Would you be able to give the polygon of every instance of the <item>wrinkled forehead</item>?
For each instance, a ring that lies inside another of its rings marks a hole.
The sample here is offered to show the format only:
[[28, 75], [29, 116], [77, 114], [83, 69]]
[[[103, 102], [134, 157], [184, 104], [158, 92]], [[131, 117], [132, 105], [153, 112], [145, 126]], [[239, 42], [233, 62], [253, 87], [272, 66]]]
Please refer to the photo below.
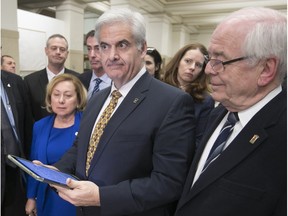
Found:
[[67, 48], [68, 46], [68, 45], [65, 39], [58, 37], [53, 37], [55, 38], [52, 38], [48, 41], [47, 45], [49, 46], [47, 47], [54, 46], [61, 46]]
[[212, 34], [208, 48], [209, 55], [223, 55], [228, 54], [235, 53], [235, 55], [240, 54], [238, 55], [242, 54], [243, 50], [243, 46], [247, 35], [249, 31], [249, 28], [245, 27], [244, 23], [238, 20], [229, 20], [228, 22], [222, 23], [216, 27], [216, 28]]
[[14, 62], [14, 59], [10, 57], [3, 57], [5, 63], [6, 62]]

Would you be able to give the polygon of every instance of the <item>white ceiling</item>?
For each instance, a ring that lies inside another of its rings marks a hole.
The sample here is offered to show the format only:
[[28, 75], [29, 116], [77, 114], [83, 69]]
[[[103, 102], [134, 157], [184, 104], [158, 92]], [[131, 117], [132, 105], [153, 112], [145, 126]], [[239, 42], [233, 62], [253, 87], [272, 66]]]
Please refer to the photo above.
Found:
[[[267, 7], [279, 10], [287, 14], [287, 0], [208, 0], [128, 0], [130, 4], [139, 9], [138, 11], [155, 16], [166, 16], [174, 25], [180, 24], [185, 26], [192, 32], [204, 31], [212, 28], [225, 16], [231, 12], [244, 7], [253, 6], [260, 6]], [[57, 6], [63, 2], [63, 0], [51, 0], [47, 1], [43, 0], [18, 0], [18, 6], [19, 8], [36, 12], [40, 12], [45, 9], [52, 10], [54, 6]], [[110, 7], [110, 1], [98, 0], [99, 1], [91, 0], [74, 0], [85, 5], [85, 17], [98, 16]], [[114, 3], [118, 1], [121, 2], [120, 0], [110, 0]]]

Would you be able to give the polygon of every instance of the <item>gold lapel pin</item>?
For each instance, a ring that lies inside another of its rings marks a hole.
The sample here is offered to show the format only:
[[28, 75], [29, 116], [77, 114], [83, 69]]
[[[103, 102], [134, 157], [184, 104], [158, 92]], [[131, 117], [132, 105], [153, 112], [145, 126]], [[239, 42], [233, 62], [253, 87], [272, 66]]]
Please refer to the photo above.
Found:
[[254, 144], [259, 137], [259, 135], [253, 135], [253, 136], [250, 140], [249, 142], [252, 144]]
[[133, 101], [134, 105], [135, 104], [137, 103], [139, 99], [137, 98], [136, 97]]

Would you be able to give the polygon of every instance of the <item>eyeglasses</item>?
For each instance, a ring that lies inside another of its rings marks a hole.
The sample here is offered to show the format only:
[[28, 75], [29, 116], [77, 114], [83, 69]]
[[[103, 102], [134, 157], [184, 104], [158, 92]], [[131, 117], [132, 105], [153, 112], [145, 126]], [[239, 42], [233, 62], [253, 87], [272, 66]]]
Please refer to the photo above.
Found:
[[244, 60], [250, 58], [246, 56], [247, 57], [243, 57], [237, 58], [227, 61], [224, 62], [218, 59], [208, 59], [207, 62], [208, 65], [208, 61], [209, 62], [212, 68], [215, 72], [223, 72], [225, 68], [224, 69], [224, 65], [230, 64], [235, 62]]
[[154, 51], [156, 49], [153, 47], [149, 47], [148, 46], [147, 51]]

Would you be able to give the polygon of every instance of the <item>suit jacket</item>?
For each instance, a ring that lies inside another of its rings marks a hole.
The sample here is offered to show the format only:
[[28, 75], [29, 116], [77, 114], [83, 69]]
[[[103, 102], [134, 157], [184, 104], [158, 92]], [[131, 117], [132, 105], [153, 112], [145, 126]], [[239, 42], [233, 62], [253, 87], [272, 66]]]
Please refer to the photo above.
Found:
[[207, 124], [209, 115], [210, 113], [214, 108], [215, 102], [211, 96], [211, 95], [207, 93], [207, 94], [202, 102], [195, 103], [195, 109], [196, 127], [196, 146], [198, 146], [198, 145], [201, 140]]
[[[32, 135], [32, 116], [27, 97], [26, 90], [24, 83], [21, 77], [15, 74], [1, 70], [1, 79], [9, 101], [12, 110], [15, 123], [15, 127], [19, 138], [20, 144], [17, 146], [22, 153], [22, 157], [28, 156], [29, 153]], [[25, 205], [25, 192], [24, 192], [19, 169], [10, 167], [7, 166], [5, 158], [8, 155], [4, 155], [4, 145], [9, 145], [9, 143], [5, 143], [1, 134], [1, 206], [2, 204], [1, 210], [2, 214], [9, 215], [24, 215], [25, 213], [24, 209]], [[15, 208], [16, 204], [19, 208]]]
[[[32, 110], [33, 117], [35, 121], [37, 121], [42, 118], [51, 114], [45, 109], [46, 104], [45, 106], [46, 87], [48, 83], [48, 80], [46, 68], [43, 69], [32, 73], [24, 77], [24, 80], [26, 84], [28, 91], [29, 98]], [[78, 77], [79, 73], [76, 72], [65, 68], [64, 74], [65, 73], [67, 73], [72, 74]]]
[[91, 70], [84, 72], [83, 73], [79, 75], [79, 78], [82, 83], [85, 87], [87, 91], [88, 91], [92, 75], [93, 71]]
[[195, 124], [193, 102], [191, 96], [176, 88], [166, 84], [152, 77], [146, 72], [135, 84], [111, 118], [107, 125], [101, 138], [91, 164], [88, 177], [85, 176], [85, 167], [87, 150], [94, 123], [103, 104], [110, 92], [111, 86], [96, 93], [87, 106], [83, 114], [77, 139], [70, 151], [62, 157], [61, 161], [54, 165], [61, 170], [74, 173], [81, 179], [92, 181], [100, 187], [100, 197], [101, 207], [78, 207], [77, 211], [78, 215], [94, 216], [105, 215], [137, 215], [156, 216], [172, 215], [175, 210], [175, 205], [180, 196], [194, 149], [194, 132]]
[[30, 147], [32, 139], [32, 128], [33, 124], [31, 110], [30, 106], [28, 102], [27, 90], [23, 81], [20, 76], [12, 73], [1, 70], [1, 78], [4, 88], [6, 91], [13, 114], [16, 129], [19, 136], [20, 141], [23, 146], [23, 151], [25, 155], [22, 156], [28, 156], [30, 152]]
[[[220, 105], [212, 112], [210, 126], [205, 133], [192, 163], [184, 188], [182, 196], [177, 207], [176, 216], [233, 216], [282, 216], [286, 215], [287, 201], [286, 203], [287, 189], [287, 118], [287, 94], [284, 90], [262, 108], [247, 124], [238, 135], [213, 163], [211, 163], [204, 173], [203, 172], [190, 190], [192, 182], [202, 153], [209, 138], [227, 111], [224, 107]], [[252, 137], [256, 135], [260, 136], [254, 143]]]

